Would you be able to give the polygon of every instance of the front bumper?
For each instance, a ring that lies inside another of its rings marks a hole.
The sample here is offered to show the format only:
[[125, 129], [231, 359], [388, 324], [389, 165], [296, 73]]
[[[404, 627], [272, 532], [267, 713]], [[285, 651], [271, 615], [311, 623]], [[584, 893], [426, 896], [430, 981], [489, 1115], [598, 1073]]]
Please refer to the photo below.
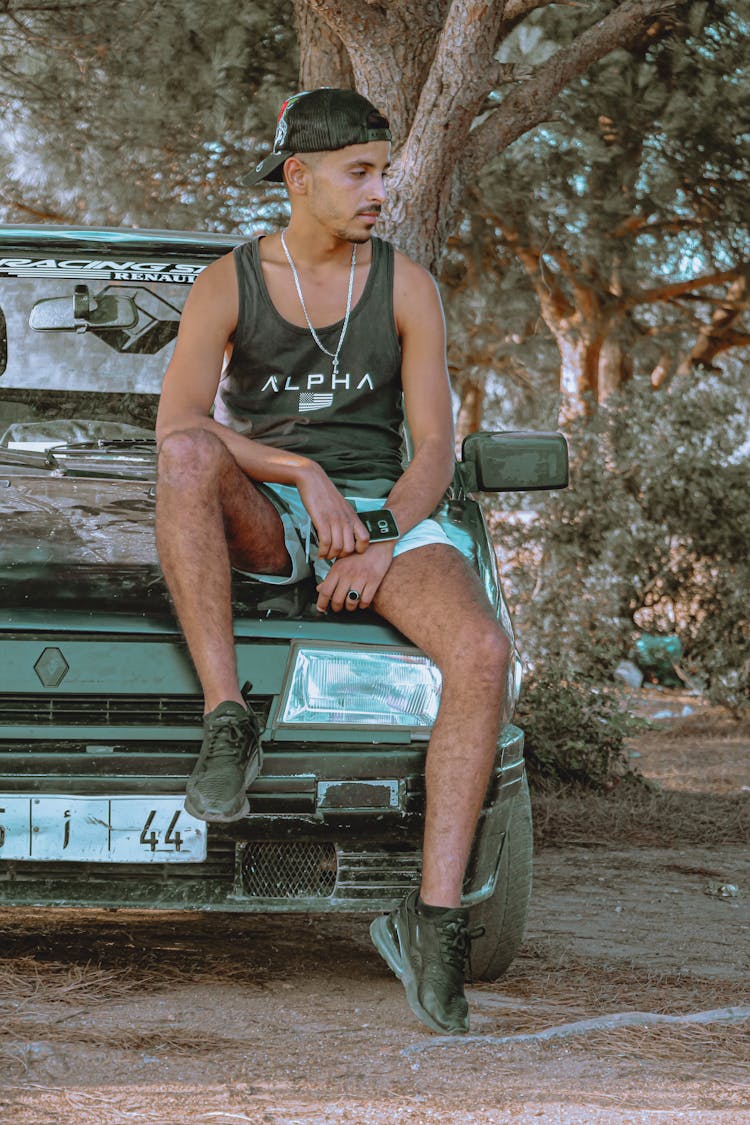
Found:
[[[266, 742], [263, 774], [250, 789], [251, 815], [231, 825], [209, 825], [207, 860], [198, 864], [123, 864], [53, 861], [0, 861], [0, 905], [122, 907], [241, 912], [307, 911], [369, 911], [389, 909], [419, 882], [424, 808], [424, 742], [401, 745], [290, 744]], [[175, 744], [168, 754], [124, 754], [103, 758], [66, 757], [70, 770], [63, 776], [49, 772], [60, 752], [38, 746], [21, 764], [17, 755], [0, 751], [0, 788], [5, 792], [162, 795], [182, 793], [194, 759], [195, 747]], [[524, 769], [522, 732], [509, 724], [504, 728], [466, 874], [463, 893], [467, 905], [484, 900], [494, 890], [512, 799], [520, 787]], [[15, 768], [9, 773], [10, 756], [15, 757]]]

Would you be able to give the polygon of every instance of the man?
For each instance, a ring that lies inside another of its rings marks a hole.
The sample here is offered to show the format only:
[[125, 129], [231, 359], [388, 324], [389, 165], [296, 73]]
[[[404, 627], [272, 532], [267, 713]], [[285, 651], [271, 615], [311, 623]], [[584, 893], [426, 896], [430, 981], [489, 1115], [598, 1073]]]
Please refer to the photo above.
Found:
[[[321, 89], [296, 95], [282, 106], [273, 151], [247, 179], [285, 182], [292, 212], [286, 231], [251, 241], [211, 265], [198, 277], [186, 303], [173, 358], [167, 371], [158, 416], [157, 540], [162, 566], [205, 697], [204, 742], [187, 790], [186, 809], [205, 820], [232, 821], [247, 812], [245, 791], [262, 766], [257, 729], [238, 684], [232, 629], [231, 567], [277, 582], [296, 581], [315, 566], [319, 612], [352, 612], [371, 606], [423, 650], [442, 671], [442, 701], [426, 758], [426, 811], [421, 889], [371, 927], [375, 946], [404, 983], [413, 1012], [433, 1030], [452, 1033], [469, 1029], [463, 982], [468, 941], [467, 914], [459, 905], [464, 871], [495, 754], [510, 647], [475, 573], [430, 516], [452, 478], [454, 441], [442, 311], [436, 284], [426, 271], [372, 235], [386, 196], [391, 136], [386, 119], [365, 99], [352, 91]], [[399, 538], [372, 544], [357, 511], [388, 507]], [[401, 451], [402, 393], [414, 451], [404, 470]]]

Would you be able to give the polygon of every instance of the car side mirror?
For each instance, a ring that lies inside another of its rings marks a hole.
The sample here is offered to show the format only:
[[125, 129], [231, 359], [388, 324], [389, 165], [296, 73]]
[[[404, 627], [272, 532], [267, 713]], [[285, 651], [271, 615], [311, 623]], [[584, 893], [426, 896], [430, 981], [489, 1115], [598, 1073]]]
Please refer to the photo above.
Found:
[[479, 432], [468, 435], [462, 444], [462, 460], [459, 464], [459, 477], [466, 492], [494, 492], [548, 490], [566, 488], [569, 482], [567, 441], [560, 432], [508, 431], [504, 432]]

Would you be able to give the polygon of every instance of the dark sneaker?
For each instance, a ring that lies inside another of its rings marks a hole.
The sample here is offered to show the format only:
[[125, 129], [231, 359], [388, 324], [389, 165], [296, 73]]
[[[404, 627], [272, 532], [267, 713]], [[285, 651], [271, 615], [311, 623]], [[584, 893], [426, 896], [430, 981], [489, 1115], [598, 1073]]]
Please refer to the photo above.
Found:
[[187, 784], [184, 808], [190, 815], [206, 821], [229, 822], [239, 819], [250, 810], [245, 790], [258, 776], [262, 763], [262, 753], [259, 741], [259, 727], [255, 714], [233, 700], [218, 705], [215, 709], [204, 716], [204, 737], [199, 757]]
[[464, 993], [464, 978], [470, 943], [467, 926], [468, 912], [460, 908], [447, 911], [436, 920], [422, 915], [416, 909], [418, 891], [409, 892], [402, 904], [389, 915], [378, 918], [371, 924], [370, 931], [375, 947], [404, 985], [410, 1007], [416, 1016], [432, 1030], [442, 1033], [455, 1034], [467, 1032], [469, 1027], [468, 1006]]

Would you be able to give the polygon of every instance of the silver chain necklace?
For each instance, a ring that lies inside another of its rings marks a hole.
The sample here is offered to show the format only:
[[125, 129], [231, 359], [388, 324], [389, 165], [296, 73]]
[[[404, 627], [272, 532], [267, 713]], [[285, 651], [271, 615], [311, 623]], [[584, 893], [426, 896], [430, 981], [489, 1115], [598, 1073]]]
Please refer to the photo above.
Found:
[[297, 270], [285, 240], [285, 231], [281, 231], [281, 243], [292, 272], [297, 293], [308, 328], [318, 348], [333, 360], [333, 379], [338, 375], [339, 356], [347, 330], [351, 311], [356, 261], [356, 243], [352, 247], [351, 265], [345, 316], [338, 343], [335, 353], [327, 349], [320, 340], [313, 326], [307, 311]]

